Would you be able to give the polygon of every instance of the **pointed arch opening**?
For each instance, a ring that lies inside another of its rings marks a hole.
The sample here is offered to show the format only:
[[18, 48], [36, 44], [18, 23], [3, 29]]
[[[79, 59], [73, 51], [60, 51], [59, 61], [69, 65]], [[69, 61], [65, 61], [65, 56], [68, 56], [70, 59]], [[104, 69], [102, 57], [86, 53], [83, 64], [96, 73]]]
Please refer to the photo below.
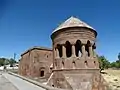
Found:
[[62, 45], [58, 44], [57, 47], [59, 53], [59, 57], [62, 57]]
[[84, 62], [85, 64], [86, 69], [88, 66], [88, 62], [87, 61]]
[[74, 60], [72, 63], [73, 63], [73, 68], [76, 68], [76, 64]]
[[64, 62], [62, 60], [62, 70], [64, 67]]
[[86, 45], [85, 46], [86, 54], [89, 58], [90, 54], [89, 49], [90, 45], [90, 41], [88, 40]]
[[80, 40], [77, 40], [75, 45], [75, 49], [76, 53], [75, 51], [77, 57], [81, 57], [81, 52], [82, 54], [81, 47], [82, 45]]
[[93, 51], [93, 56], [96, 57], [96, 52], [95, 51], [96, 47], [95, 42], [92, 47]]
[[96, 61], [94, 61], [94, 65], [96, 68]]
[[72, 53], [72, 46], [69, 41], [66, 41], [65, 45], [66, 47], [66, 55], [67, 57], [71, 57]]
[[96, 49], [96, 44], [94, 43], [92, 47], [94, 49]]

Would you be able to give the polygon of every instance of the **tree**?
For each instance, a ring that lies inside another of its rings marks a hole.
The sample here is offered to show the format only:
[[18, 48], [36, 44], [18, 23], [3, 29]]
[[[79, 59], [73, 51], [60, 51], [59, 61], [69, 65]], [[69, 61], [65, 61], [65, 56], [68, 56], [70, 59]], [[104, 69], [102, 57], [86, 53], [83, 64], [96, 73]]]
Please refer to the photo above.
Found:
[[100, 64], [100, 68], [101, 70], [108, 69], [110, 66], [110, 62], [103, 56], [98, 56], [99, 64]]
[[120, 52], [118, 55], [118, 61], [116, 61], [118, 64], [118, 68], [120, 68]]
[[111, 65], [111, 67], [116, 67], [116, 62], [112, 62]]
[[0, 66], [4, 66], [4, 64], [5, 58], [0, 58]]
[[118, 56], [119, 62], [120, 60], [120, 54], [119, 52]]
[[14, 67], [13, 66], [16, 62], [12, 57], [9, 61], [10, 67]]
[[9, 59], [5, 58], [0, 58], [0, 66], [8, 65], [9, 63]]

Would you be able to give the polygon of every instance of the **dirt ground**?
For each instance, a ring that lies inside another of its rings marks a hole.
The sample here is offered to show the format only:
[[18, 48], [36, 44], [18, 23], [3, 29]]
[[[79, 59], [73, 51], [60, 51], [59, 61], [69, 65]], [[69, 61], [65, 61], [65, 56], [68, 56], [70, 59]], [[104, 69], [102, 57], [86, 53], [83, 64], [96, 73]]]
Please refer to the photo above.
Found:
[[105, 70], [101, 72], [105, 73], [103, 74], [102, 75], [109, 85], [110, 89], [111, 90], [120, 90], [120, 70]]

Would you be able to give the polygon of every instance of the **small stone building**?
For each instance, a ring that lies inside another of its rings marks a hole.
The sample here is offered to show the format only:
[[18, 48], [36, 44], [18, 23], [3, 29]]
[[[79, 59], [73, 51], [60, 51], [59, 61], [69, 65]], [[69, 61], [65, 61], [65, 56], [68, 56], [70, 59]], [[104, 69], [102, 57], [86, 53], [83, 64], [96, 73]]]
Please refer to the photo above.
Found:
[[[40, 77], [45, 75], [45, 77], [49, 77], [48, 82], [47, 80], [47, 85], [49, 85], [53, 87], [62, 88], [60, 89], [77, 90], [107, 90], [107, 86], [106, 86], [104, 78], [101, 76], [100, 72], [98, 59], [96, 56], [95, 50], [96, 48], [96, 40], [97, 34], [96, 30], [87, 24], [77, 18], [73, 17], [71, 17], [68, 19], [52, 32], [51, 38], [52, 40], [52, 51], [51, 49], [39, 48], [34, 48], [29, 50], [23, 54], [22, 53], [22, 58], [20, 62], [20, 66], [19, 73], [22, 75], [24, 75], [36, 77]], [[44, 74], [41, 73], [45, 72], [44, 73]], [[51, 67], [52, 65], [52, 69]]]
[[53, 56], [52, 49], [48, 48], [40, 47], [34, 47], [30, 49], [25, 52], [21, 55], [21, 59], [19, 65], [19, 69], [18, 73], [23, 76], [36, 77], [40, 77], [49, 78], [49, 77], [51, 73], [52, 66]]

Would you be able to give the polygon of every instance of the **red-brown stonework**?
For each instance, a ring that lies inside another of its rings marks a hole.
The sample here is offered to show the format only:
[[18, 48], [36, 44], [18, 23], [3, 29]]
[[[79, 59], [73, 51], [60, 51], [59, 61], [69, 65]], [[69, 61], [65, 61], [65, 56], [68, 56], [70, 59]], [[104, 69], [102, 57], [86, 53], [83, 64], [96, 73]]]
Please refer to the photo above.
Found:
[[105, 81], [100, 72], [98, 59], [95, 52], [96, 47], [95, 40], [96, 42], [97, 33], [94, 28], [93, 28], [87, 24], [77, 18], [73, 17], [71, 17], [63, 23], [56, 29], [53, 31], [51, 36], [52, 42], [52, 49], [40, 48], [33, 48], [27, 51], [23, 54], [21, 56], [19, 71], [19, 74], [25, 76], [36, 77], [40, 77], [44, 76], [45, 78], [49, 78], [47, 82], [47, 85], [49, 85], [53, 87], [62, 88], [60, 89], [77, 90], [109, 90], [106, 88], [108, 88]]
[[44, 77], [48, 78], [49, 77], [51, 73], [51, 68], [53, 67], [49, 67], [52, 65], [53, 58], [53, 54], [51, 49], [39, 47], [32, 47], [34, 48], [30, 49], [21, 55], [21, 58], [19, 68], [19, 74], [24, 76], [37, 77]]
[[97, 59], [95, 51], [96, 47], [95, 44], [97, 33], [94, 29], [85, 23], [76, 18], [72, 17], [71, 17], [62, 24], [54, 31], [53, 32], [51, 36], [53, 43], [53, 65], [53, 72], [47, 83], [48, 85], [53, 86], [59, 88], [73, 90], [107, 90], [107, 86], [102, 82], [105, 82], [103, 78], [100, 73], [98, 58]]

